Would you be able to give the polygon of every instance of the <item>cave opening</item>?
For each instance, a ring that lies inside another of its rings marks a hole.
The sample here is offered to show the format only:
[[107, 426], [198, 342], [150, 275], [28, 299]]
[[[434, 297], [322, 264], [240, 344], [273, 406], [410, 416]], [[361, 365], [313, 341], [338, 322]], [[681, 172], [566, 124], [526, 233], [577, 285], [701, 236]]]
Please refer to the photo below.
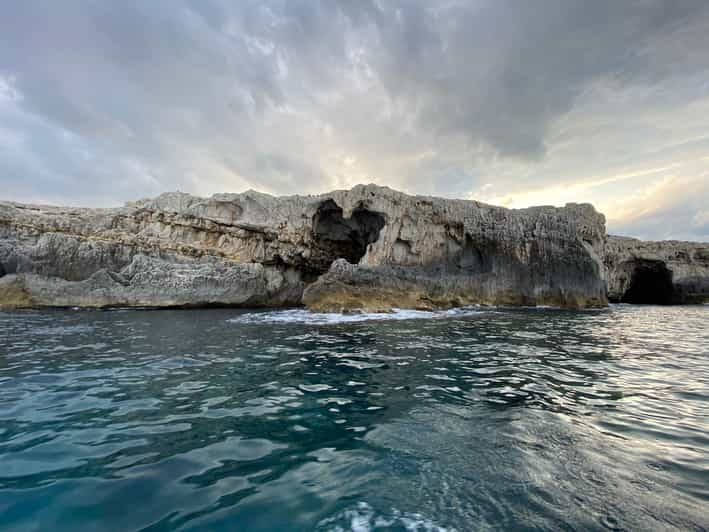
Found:
[[327, 270], [332, 262], [341, 257], [353, 264], [357, 264], [366, 253], [368, 246], [378, 240], [380, 232], [386, 223], [383, 215], [360, 206], [354, 209], [350, 218], [343, 217], [343, 210], [331, 198], [321, 204], [313, 217], [313, 234], [319, 253], [319, 260], [315, 260], [317, 269], [323, 272]]
[[662, 261], [655, 261], [646, 260], [636, 263], [632, 271], [628, 287], [621, 298], [621, 302], [635, 304], [649, 304], [668, 305], [673, 303], [674, 293], [672, 278], [672, 273]]

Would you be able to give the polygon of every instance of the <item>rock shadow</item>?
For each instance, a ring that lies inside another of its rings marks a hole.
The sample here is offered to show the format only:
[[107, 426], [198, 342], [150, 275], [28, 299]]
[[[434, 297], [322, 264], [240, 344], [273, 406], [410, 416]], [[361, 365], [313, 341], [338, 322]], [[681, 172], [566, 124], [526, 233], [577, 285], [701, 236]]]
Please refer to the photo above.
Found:
[[366, 254], [368, 246], [378, 240], [380, 232], [386, 223], [383, 215], [360, 206], [353, 211], [351, 217], [345, 218], [341, 207], [332, 199], [328, 199], [320, 204], [313, 218], [313, 235], [317, 256], [313, 262], [313, 269], [323, 274], [333, 261], [342, 257], [352, 264], [357, 264]]
[[637, 259], [628, 265], [629, 273], [629, 284], [619, 301], [623, 303], [640, 304], [651, 304], [668, 305], [675, 302], [675, 298], [672, 273], [663, 261], [642, 259]]

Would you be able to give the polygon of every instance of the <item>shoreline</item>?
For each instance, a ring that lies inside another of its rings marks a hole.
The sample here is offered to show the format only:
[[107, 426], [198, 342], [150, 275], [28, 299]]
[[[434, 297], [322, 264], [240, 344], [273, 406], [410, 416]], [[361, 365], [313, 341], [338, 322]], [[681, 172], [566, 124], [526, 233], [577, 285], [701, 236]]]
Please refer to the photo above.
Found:
[[377, 185], [358, 185], [349, 190], [338, 190], [316, 196], [272, 196], [251, 191], [202, 198], [182, 193], [167, 193], [118, 208], [94, 209], [26, 205], [0, 201], [0, 307], [175, 308], [288, 308], [303, 305], [318, 312], [385, 311], [395, 308], [435, 310], [475, 304], [532, 306], [547, 305], [569, 308], [604, 307], [611, 301], [638, 303], [701, 303], [709, 301], [709, 244], [674, 241], [648, 242], [606, 234], [605, 219], [590, 203], [510, 209], [473, 201], [409, 195]]

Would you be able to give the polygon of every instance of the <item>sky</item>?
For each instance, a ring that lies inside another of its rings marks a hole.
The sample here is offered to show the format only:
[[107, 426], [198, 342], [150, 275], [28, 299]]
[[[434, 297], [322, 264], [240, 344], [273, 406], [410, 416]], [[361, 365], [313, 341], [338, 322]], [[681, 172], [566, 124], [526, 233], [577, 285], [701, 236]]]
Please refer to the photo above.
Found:
[[412, 193], [471, 199], [512, 207], [589, 202], [606, 215], [609, 232], [651, 239], [671, 238], [709, 241], [709, 3], [705, 0], [400, 0], [65, 0], [0, 1], [0, 200], [83, 206], [112, 206], [174, 190], [203, 195], [252, 189], [274, 194], [312, 194], [372, 182]]

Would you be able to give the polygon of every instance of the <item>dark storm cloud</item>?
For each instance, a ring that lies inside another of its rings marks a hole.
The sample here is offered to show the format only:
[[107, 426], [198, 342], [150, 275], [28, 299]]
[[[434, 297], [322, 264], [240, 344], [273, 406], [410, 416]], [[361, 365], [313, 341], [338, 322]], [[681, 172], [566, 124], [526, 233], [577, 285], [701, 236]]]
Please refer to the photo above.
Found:
[[419, 6], [399, 15], [389, 13], [380, 30], [384, 53], [376, 61], [393, 97], [409, 97], [418, 104], [422, 124], [428, 124], [442, 133], [460, 131], [474, 141], [483, 140], [505, 153], [535, 156], [544, 151], [544, 132], [550, 120], [569, 109], [575, 98], [589, 82], [608, 75], [622, 82], [660, 74], [666, 67], [641, 54], [657, 35], [705, 12], [707, 2], [636, 2], [551, 0], [538, 2], [506, 2], [466, 3], [436, 10]]
[[12, 197], [114, 202], [177, 187], [201, 193], [255, 187], [274, 192], [310, 192], [368, 177], [411, 190], [459, 196], [478, 188], [501, 160], [521, 161], [526, 167], [508, 186], [545, 182], [533, 168], [549, 158], [550, 128], [598, 84], [617, 88], [678, 86], [679, 106], [707, 94], [697, 81], [709, 68], [709, 5], [704, 1], [612, 0], [468, 1], [313, 1], [297, 0], [69, 1], [30, 1], [3, 3], [0, 13], [0, 177]]

